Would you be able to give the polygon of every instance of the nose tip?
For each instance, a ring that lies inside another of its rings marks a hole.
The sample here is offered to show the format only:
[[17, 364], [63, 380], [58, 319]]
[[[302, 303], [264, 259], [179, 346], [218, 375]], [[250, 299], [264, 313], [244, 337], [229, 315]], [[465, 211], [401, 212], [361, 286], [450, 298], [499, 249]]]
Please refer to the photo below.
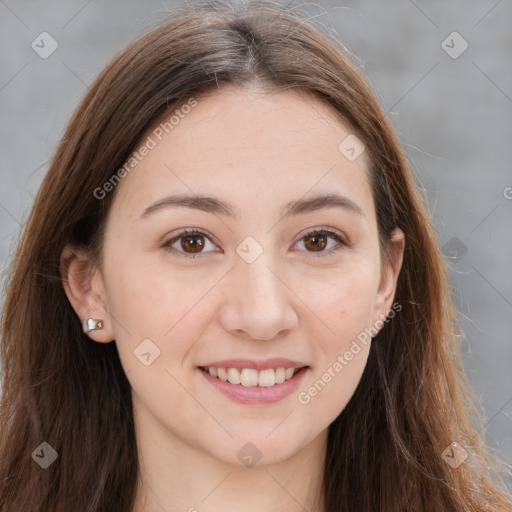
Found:
[[231, 331], [239, 337], [249, 340], [262, 341], [271, 341], [280, 339], [286, 335], [292, 329], [290, 328], [283, 327], [283, 322], [275, 323], [270, 322], [265, 318], [263, 321], [253, 318], [251, 322], [247, 325], [245, 329], [239, 328]]
[[254, 300], [249, 300], [244, 303], [237, 303], [224, 317], [224, 327], [239, 336], [260, 341], [268, 341], [282, 338], [287, 332], [291, 331], [296, 324], [296, 316], [294, 311], [285, 300], [279, 298], [275, 298], [271, 301], [274, 305], [273, 306], [267, 302], [256, 304]]

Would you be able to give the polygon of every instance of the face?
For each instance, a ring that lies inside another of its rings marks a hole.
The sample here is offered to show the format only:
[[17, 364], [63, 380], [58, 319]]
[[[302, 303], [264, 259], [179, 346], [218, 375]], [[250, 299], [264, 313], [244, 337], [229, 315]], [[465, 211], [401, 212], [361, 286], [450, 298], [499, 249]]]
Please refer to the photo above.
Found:
[[366, 151], [357, 158], [340, 143], [353, 132], [320, 101], [296, 91], [274, 94], [226, 88], [207, 97], [198, 97], [194, 108], [183, 110], [171, 129], [148, 133], [157, 142], [121, 180], [107, 220], [102, 268], [95, 271], [89, 295], [76, 308], [82, 319], [93, 316], [104, 318], [104, 329], [88, 333], [93, 340], [104, 343], [115, 339], [131, 387], [138, 426], [157, 431], [219, 461], [242, 465], [244, 455], [261, 453], [263, 463], [282, 461], [326, 434], [327, 427], [340, 414], [355, 391], [365, 366], [370, 344], [360, 333], [380, 325], [391, 307], [402, 254], [400, 233], [396, 233], [392, 261], [389, 265], [381, 263], [375, 210], [368, 178]]

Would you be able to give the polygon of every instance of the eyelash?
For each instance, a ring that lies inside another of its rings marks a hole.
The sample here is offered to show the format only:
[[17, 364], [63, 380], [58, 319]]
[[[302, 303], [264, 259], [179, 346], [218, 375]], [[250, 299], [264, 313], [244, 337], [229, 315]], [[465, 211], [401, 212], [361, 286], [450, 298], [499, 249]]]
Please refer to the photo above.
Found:
[[[327, 235], [335, 240], [339, 245], [326, 251], [321, 251], [317, 254], [311, 251], [305, 251], [310, 253], [308, 257], [323, 257], [326, 255], [330, 255], [350, 245], [338, 232], [325, 228], [318, 228], [304, 234], [298, 241], [300, 241], [307, 237], [315, 236], [323, 234]], [[185, 238], [189, 236], [199, 235], [203, 236], [213, 243], [210, 236], [205, 232], [197, 228], [192, 229], [186, 229], [180, 232], [161, 246], [164, 248], [169, 248], [169, 251], [176, 253], [181, 257], [193, 259], [197, 258], [204, 257], [205, 253], [192, 254], [179, 251], [171, 247], [175, 242], [181, 238]]]

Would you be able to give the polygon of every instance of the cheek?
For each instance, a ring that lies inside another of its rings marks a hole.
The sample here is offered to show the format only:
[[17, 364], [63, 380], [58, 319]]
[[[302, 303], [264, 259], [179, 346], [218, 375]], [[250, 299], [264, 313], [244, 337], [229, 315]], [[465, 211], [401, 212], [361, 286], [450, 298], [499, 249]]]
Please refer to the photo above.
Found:
[[309, 412], [322, 419], [328, 426], [343, 410], [352, 397], [359, 383], [365, 367], [371, 343], [366, 344], [349, 344], [346, 350], [342, 351], [314, 376], [308, 384], [308, 387], [303, 389], [303, 393], [298, 397], [301, 404], [305, 404], [304, 407], [309, 408]]
[[345, 308], [336, 310], [338, 318], [330, 320], [337, 335], [327, 335], [315, 338], [320, 341], [317, 347], [317, 359], [309, 377], [303, 384], [297, 396], [298, 402], [313, 416], [320, 419], [327, 426], [341, 413], [355, 392], [365, 368], [371, 344], [371, 337], [368, 330], [368, 320], [371, 316], [371, 304], [367, 304], [364, 311], [348, 302]]
[[360, 380], [365, 367], [370, 347], [371, 339], [369, 332], [377, 286], [374, 274], [361, 269], [353, 268], [351, 272], [340, 276], [328, 286], [318, 288], [316, 293], [311, 292], [309, 305], [324, 322], [325, 326], [319, 325], [316, 329], [317, 362], [308, 380], [302, 385], [297, 397], [299, 403], [316, 416], [330, 423], [340, 414], [352, 396]]
[[213, 283], [198, 282], [194, 279], [188, 279], [182, 274], [164, 273], [159, 269], [146, 265], [139, 267], [135, 258], [126, 258], [121, 265], [112, 265], [109, 270], [108, 299], [116, 343], [123, 368], [140, 408], [150, 410], [163, 424], [171, 422], [168, 413], [173, 410], [186, 410], [190, 421], [204, 422], [204, 411], [199, 407], [193, 407], [193, 401], [181, 385], [183, 367], [194, 340], [200, 339], [203, 326], [200, 319], [205, 317], [206, 300], [202, 300]]
[[[110, 265], [108, 269], [108, 294], [107, 298], [116, 342], [122, 363], [127, 374], [133, 370], [138, 375], [149, 357], [151, 368], [172, 368], [180, 365], [190, 347], [191, 340], [199, 339], [201, 335], [202, 323], [198, 320], [205, 315], [204, 310], [206, 301], [202, 300], [213, 284], [204, 280], [188, 279], [186, 273], [165, 273], [159, 268], [139, 264], [136, 258], [127, 258], [114, 260], [122, 263]], [[145, 356], [146, 361], [141, 361], [139, 351], [143, 354], [149, 352], [151, 356]]]
[[[330, 353], [333, 349], [340, 350], [363, 330], [370, 327], [378, 284], [374, 274], [363, 269], [353, 268], [336, 275], [322, 285], [316, 287], [312, 286], [307, 291], [308, 305], [311, 309], [330, 328], [325, 330], [326, 334], [330, 332], [330, 340], [327, 345]], [[323, 339], [328, 339], [325, 335]]]
[[149, 265], [147, 259], [141, 262], [136, 258], [125, 259], [120, 265], [112, 264], [108, 270], [109, 282], [109, 295], [108, 300], [111, 312], [123, 325], [133, 338], [148, 337], [163, 339], [170, 333], [179, 328], [181, 324], [188, 323], [190, 315], [195, 316], [197, 311], [201, 311], [201, 304], [216, 281], [212, 275], [198, 276], [196, 272], [187, 272], [187, 270], [172, 270], [159, 263]]

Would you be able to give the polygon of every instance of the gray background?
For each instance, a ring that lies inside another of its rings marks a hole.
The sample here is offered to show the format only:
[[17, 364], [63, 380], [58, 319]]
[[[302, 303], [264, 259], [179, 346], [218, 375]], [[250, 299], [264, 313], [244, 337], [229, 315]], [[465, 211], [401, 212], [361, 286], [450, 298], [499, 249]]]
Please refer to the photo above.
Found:
[[[304, 8], [335, 37], [339, 38], [353, 55], [397, 131], [430, 206], [440, 242], [451, 263], [450, 277], [465, 334], [464, 351], [467, 371], [487, 414], [488, 444], [507, 461], [512, 463], [512, 348], [510, 335], [512, 324], [511, 232], [512, 194], [512, 76], [510, 64], [512, 3], [506, 0], [464, 1], [336, 1], [324, 0]], [[139, 0], [118, 0], [28, 1], [0, 0], [0, 96], [1, 120], [0, 211], [0, 266], [2, 284], [21, 229], [69, 116], [90, 83], [118, 50], [162, 19], [164, 10], [180, 3]], [[45, 30], [58, 42], [58, 49], [45, 60], [30, 47], [33, 40]], [[462, 40], [447, 36], [456, 30], [469, 45], [457, 59], [447, 54], [461, 49]]]

